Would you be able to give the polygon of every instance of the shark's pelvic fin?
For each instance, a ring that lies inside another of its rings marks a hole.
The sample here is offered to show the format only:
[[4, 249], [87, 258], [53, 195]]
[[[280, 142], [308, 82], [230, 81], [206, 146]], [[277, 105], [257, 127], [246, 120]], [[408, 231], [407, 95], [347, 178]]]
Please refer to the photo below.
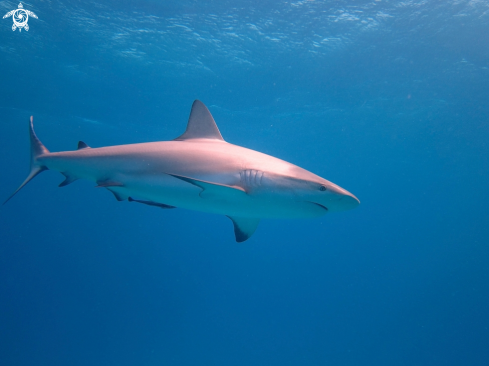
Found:
[[48, 150], [41, 142], [37, 137], [34, 131], [33, 124], [33, 116], [31, 116], [29, 124], [30, 146], [31, 150], [30, 165], [30, 172], [28, 176], [25, 180], [7, 199], [4, 204], [8, 201], [22, 188], [31, 180], [37, 175], [48, 168], [36, 161], [38, 157], [45, 154], [49, 154]]
[[256, 218], [246, 218], [227, 216], [233, 222], [236, 242], [243, 242], [250, 238], [256, 230], [259, 223], [260, 219]]
[[70, 175], [67, 173], [61, 173], [65, 176], [65, 180], [64, 181], [60, 183], [58, 187], [63, 187], [68, 185], [77, 180], [78, 178], [75, 177]]
[[195, 100], [193, 104], [185, 133], [173, 140], [180, 141], [194, 139], [211, 139], [224, 141], [222, 136], [211, 114], [205, 105], [201, 101]]
[[144, 204], [151, 206], [159, 207], [165, 209], [173, 209], [177, 207], [169, 205], [168, 205], [151, 201], [139, 200], [131, 198], [133, 197], [128, 197], [128, 201], [131, 202], [136, 202]]
[[109, 187], [106, 189], [111, 192], [113, 194], [117, 201], [123, 201], [129, 198], [128, 197], [126, 194], [123, 194]]
[[78, 143], [77, 150], [86, 149], [91, 147], [89, 146], [84, 142], [83, 141], [79, 141]]
[[115, 198], [119, 201], [122, 201], [128, 199], [128, 195], [120, 192], [116, 189], [124, 186], [123, 183], [115, 181], [108, 180], [104, 180], [102, 181], [97, 181], [97, 186], [94, 187], [99, 188], [105, 188], [113, 194]]
[[246, 194], [246, 191], [242, 187], [236, 186], [232, 186], [218, 183], [210, 182], [178, 175], [168, 174], [178, 179], [182, 180], [198, 187], [202, 189], [199, 197], [205, 198], [213, 196], [216, 194], [222, 196], [223, 192], [230, 195], [235, 194]]

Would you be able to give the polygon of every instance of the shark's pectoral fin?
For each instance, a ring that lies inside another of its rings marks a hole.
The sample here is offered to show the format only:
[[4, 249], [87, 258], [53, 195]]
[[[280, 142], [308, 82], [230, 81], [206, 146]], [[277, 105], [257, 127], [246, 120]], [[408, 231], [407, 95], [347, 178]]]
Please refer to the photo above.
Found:
[[250, 238], [256, 230], [259, 223], [260, 219], [254, 218], [247, 218], [227, 216], [233, 222], [236, 242], [243, 242]]
[[58, 185], [58, 187], [63, 187], [68, 185], [72, 183], [78, 179], [79, 178], [70, 175], [67, 173], [63, 172], [61, 173], [65, 176], [65, 180]]
[[131, 198], [133, 197], [128, 197], [128, 201], [131, 202], [136, 202], [144, 204], [151, 206], [159, 207], [165, 209], [173, 209], [177, 207], [169, 205], [168, 205], [151, 201], [139, 200]]
[[219, 183], [209, 182], [201, 180], [173, 174], [168, 174], [176, 178], [189, 183], [203, 189], [199, 195], [203, 198], [209, 198], [218, 196], [223, 197], [227, 195], [239, 195], [248, 193], [242, 187], [236, 186], [227, 185]]

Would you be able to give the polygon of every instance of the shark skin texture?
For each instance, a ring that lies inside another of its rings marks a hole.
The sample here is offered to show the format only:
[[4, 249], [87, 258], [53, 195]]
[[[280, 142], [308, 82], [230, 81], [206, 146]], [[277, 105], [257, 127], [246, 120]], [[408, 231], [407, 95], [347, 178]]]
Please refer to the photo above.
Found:
[[96, 187], [106, 188], [120, 201], [125, 200], [166, 209], [181, 208], [224, 215], [230, 218], [234, 227], [236, 242], [243, 242], [252, 236], [261, 218], [313, 218], [332, 212], [349, 210], [359, 205], [359, 200], [352, 194], [331, 182], [295, 165], [266, 154], [228, 143], [223, 139], [211, 114], [203, 103], [197, 100], [193, 103], [186, 132], [174, 140], [92, 148], [80, 140], [76, 151], [50, 152], [37, 137], [33, 128], [33, 117], [30, 118], [29, 131], [31, 146], [31, 170], [27, 178], [20, 186], [4, 203], [8, 201], [35, 176], [45, 170], [55, 170], [65, 175], [65, 180], [58, 186], [63, 187], [79, 179], [85, 179], [96, 183]]

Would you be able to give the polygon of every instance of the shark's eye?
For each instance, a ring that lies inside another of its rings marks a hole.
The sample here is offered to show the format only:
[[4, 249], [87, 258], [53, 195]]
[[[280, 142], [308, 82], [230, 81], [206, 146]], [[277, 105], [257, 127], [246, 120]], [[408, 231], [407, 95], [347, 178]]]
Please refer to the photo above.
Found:
[[326, 191], [326, 187], [322, 185], [323, 186], [320, 186], [319, 190], [322, 191]]

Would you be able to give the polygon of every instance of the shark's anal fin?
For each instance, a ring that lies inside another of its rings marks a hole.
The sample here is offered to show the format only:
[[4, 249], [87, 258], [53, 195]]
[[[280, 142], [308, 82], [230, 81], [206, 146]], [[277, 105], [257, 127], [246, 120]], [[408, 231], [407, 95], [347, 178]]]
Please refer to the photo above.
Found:
[[168, 205], [151, 201], [141, 200], [133, 199], [132, 197], [128, 197], [128, 201], [131, 202], [136, 202], [152, 206], [158, 207], [164, 209], [173, 209], [177, 207], [169, 205]]
[[233, 222], [236, 242], [243, 242], [250, 238], [256, 230], [259, 223], [260, 219], [256, 218], [246, 218], [227, 216]]
[[85, 143], [86, 142], [80, 141], [79, 140], [77, 148], [79, 150], [84, 149], [88, 149], [91, 147], [89, 146]]
[[68, 173], [63, 172], [61, 173], [65, 176], [65, 180], [64, 181], [60, 183], [58, 187], [63, 187], [68, 185], [77, 180], [78, 178], [75, 177], [68, 174]]
[[194, 100], [185, 133], [175, 139], [177, 141], [181, 141], [195, 139], [208, 139], [225, 141], [224, 140], [211, 114], [205, 105], [200, 100]]
[[242, 187], [236, 186], [227, 185], [219, 183], [209, 182], [197, 179], [187, 177], [173, 174], [168, 174], [176, 178], [189, 183], [202, 189], [202, 191], [199, 195], [203, 198], [210, 197], [216, 195], [220, 196], [225, 195], [244, 194], [248, 193]]

